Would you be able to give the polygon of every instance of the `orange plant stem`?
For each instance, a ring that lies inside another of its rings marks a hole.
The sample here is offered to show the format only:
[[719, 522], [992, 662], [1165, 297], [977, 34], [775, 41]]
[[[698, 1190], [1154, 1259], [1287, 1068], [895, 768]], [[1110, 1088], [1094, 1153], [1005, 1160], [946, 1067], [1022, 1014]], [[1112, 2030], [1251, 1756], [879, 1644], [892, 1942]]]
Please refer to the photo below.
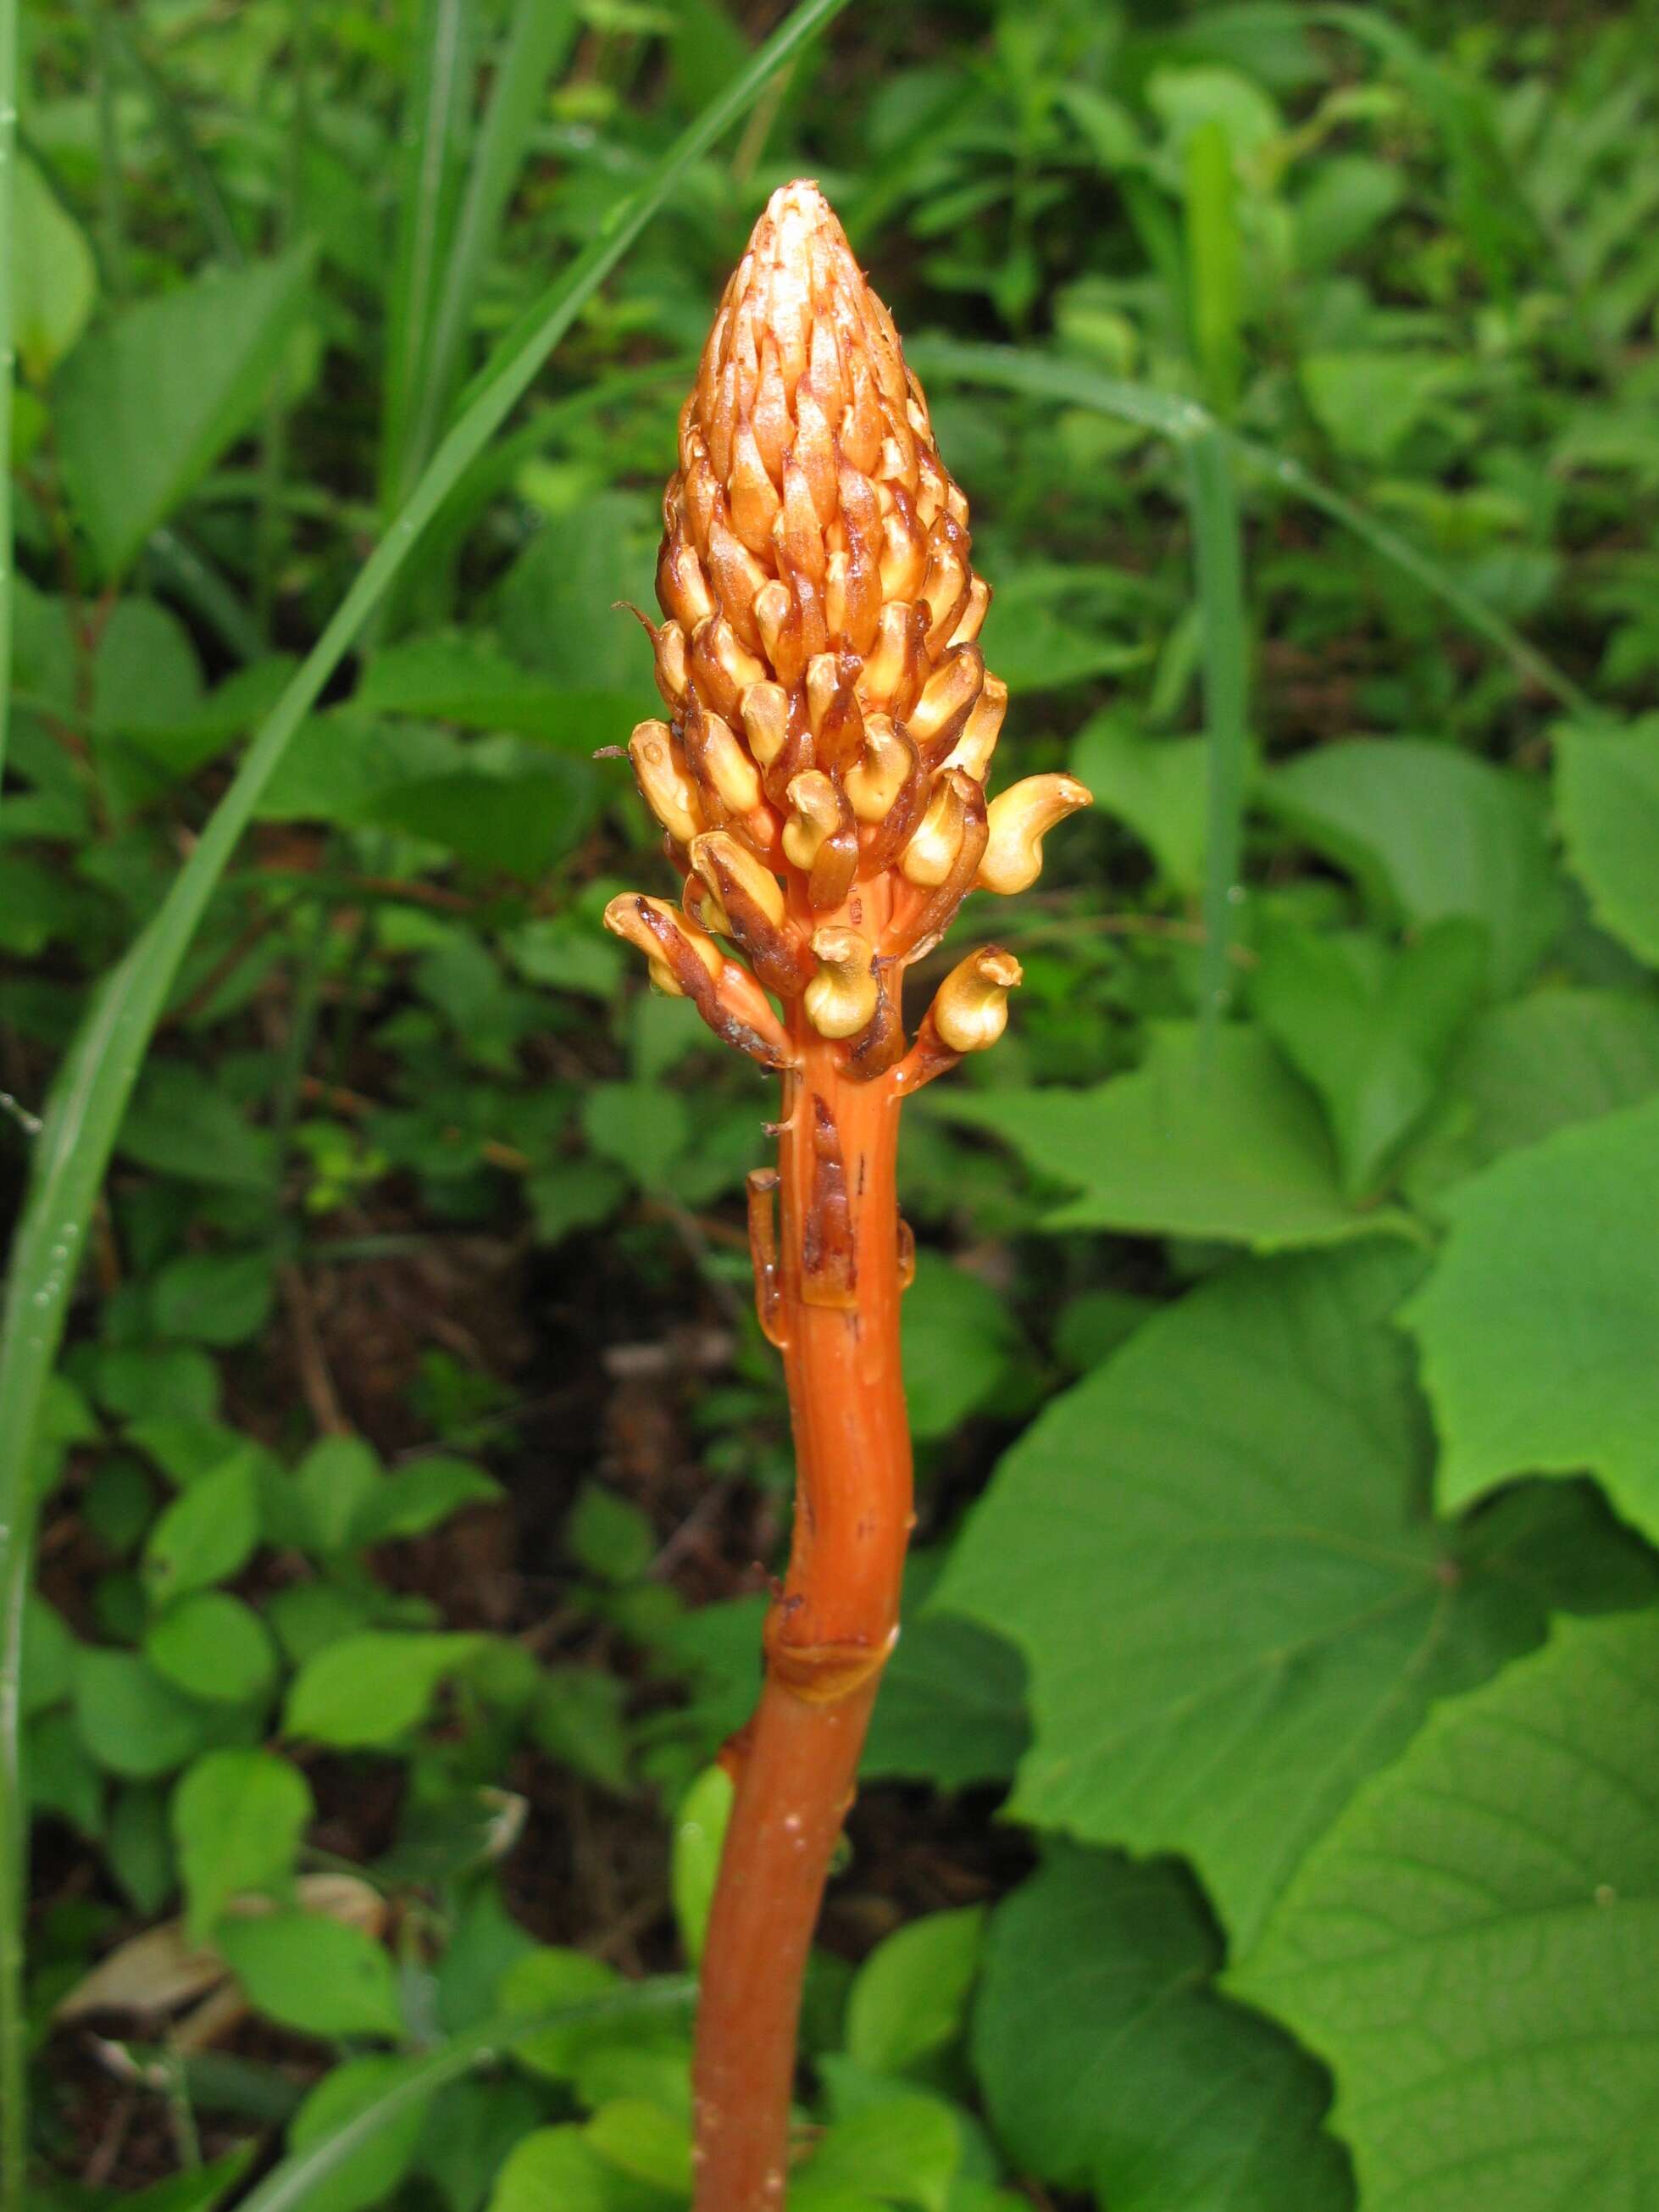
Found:
[[757, 1712], [739, 1743], [736, 1795], [708, 1930], [694, 2069], [697, 2144], [696, 2212], [774, 2212], [784, 2203], [789, 2114], [803, 1976], [832, 1854], [844, 1820], [882, 1668], [896, 1632], [903, 1559], [912, 1517], [911, 1458], [899, 1352], [900, 1252], [895, 1178], [900, 1097], [891, 1076], [850, 1082], [797, 1010], [793, 1030], [803, 1065], [786, 1078], [779, 1164], [780, 1238], [769, 1332], [783, 1346], [799, 1474], [789, 1571], [767, 1619], [765, 1680]]

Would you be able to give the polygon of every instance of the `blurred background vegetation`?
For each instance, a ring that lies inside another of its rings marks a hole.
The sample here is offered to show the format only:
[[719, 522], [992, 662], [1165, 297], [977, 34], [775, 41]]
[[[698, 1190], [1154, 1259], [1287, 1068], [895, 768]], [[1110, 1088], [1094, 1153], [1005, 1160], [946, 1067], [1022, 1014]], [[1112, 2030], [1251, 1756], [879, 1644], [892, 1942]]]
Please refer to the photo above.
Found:
[[[550, 2034], [428, 2094], [418, 2069], [482, 2021], [676, 1973], [697, 1945], [720, 1802], [707, 1763], [752, 1698], [766, 1580], [786, 1542], [791, 1468], [781, 1376], [752, 1319], [740, 1195], [774, 1101], [599, 928], [614, 890], [668, 885], [617, 746], [653, 700], [641, 635], [678, 409], [723, 279], [774, 184], [816, 175], [911, 346], [996, 599], [982, 641], [1012, 690], [1006, 772], [1074, 767], [1099, 803], [1054, 842], [1042, 889], [962, 925], [1017, 951], [1025, 975], [1006, 1040], [908, 1114], [902, 1189], [922, 1249], [904, 1323], [921, 1513], [909, 1607], [809, 1990], [800, 2212], [1347, 2207], [1553, 2204], [1565, 2155], [1582, 2209], [1659, 2202], [1655, 1921], [1591, 1923], [1593, 1896], [1659, 1893], [1652, 1810], [1659, 1113], [1659, 67], [1648, 9], [1187, 6], [1113, 0], [854, 0], [684, 178], [434, 519], [285, 753], [196, 931], [123, 1121], [29, 1474], [43, 1510], [22, 1693], [34, 1838], [27, 1999], [40, 2203], [197, 2212], [410, 2083], [422, 2090], [289, 2203], [338, 2212], [664, 2212], [687, 2197], [684, 2002]], [[14, 700], [0, 832], [0, 1160], [15, 1190], [89, 988], [157, 910], [260, 725], [467, 403], [480, 366], [781, 15], [769, 0], [32, 0], [23, 13], [15, 199]], [[1538, 1855], [1578, 1869], [1562, 1904], [1492, 1808], [1506, 1790], [1561, 1828]], [[1382, 1941], [1343, 1967], [1358, 1921], [1443, 1945], [1431, 1990]], [[1630, 1832], [1559, 1762], [1575, 1744], [1649, 1810]], [[1445, 1860], [1495, 1897], [1480, 1964], [1453, 1905]], [[1559, 1903], [1566, 1952], [1543, 1975], [1523, 1923]]]

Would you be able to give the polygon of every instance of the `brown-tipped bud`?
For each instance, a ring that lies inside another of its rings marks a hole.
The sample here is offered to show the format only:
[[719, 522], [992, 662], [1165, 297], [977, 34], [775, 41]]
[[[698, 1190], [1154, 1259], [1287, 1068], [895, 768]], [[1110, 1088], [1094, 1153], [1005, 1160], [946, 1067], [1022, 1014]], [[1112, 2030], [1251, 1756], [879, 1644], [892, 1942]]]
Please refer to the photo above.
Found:
[[784, 996], [798, 995], [814, 973], [814, 965], [801, 931], [787, 918], [783, 891], [775, 876], [730, 833], [713, 830], [696, 837], [690, 849], [693, 869], [717, 896], [726, 915], [730, 936], [747, 954], [763, 986]]
[[631, 892], [612, 898], [602, 916], [605, 928], [646, 954], [651, 982], [669, 996], [696, 995], [699, 987], [694, 969], [711, 984], [719, 978], [726, 958], [711, 938], [665, 901]]
[[901, 485], [894, 490], [890, 505], [884, 516], [879, 574], [883, 597], [889, 600], [908, 600], [916, 597], [929, 570], [927, 534], [916, 516], [913, 504]]
[[787, 584], [776, 580], [766, 583], [754, 598], [753, 611], [764, 653], [780, 686], [792, 688], [798, 684], [806, 664], [800, 608]]
[[690, 661], [686, 635], [678, 622], [669, 620], [652, 632], [655, 679], [661, 696], [671, 709], [678, 708], [685, 699], [690, 685]]
[[939, 1040], [954, 1054], [965, 1054], [988, 1048], [1000, 1037], [1007, 1023], [1007, 994], [1023, 980], [1019, 962], [1000, 947], [989, 946], [970, 955], [952, 969], [937, 992], [928, 1013]]
[[851, 1038], [865, 1028], [875, 1013], [880, 994], [875, 973], [875, 949], [859, 932], [842, 927], [821, 927], [813, 933], [811, 949], [818, 963], [817, 971], [805, 988], [803, 1000], [805, 1015], [819, 1035], [832, 1040]]
[[750, 750], [763, 768], [769, 767], [782, 750], [789, 734], [789, 697], [782, 684], [769, 681], [757, 684], [745, 690], [740, 703], [740, 715]]
[[739, 423], [733, 442], [729, 481], [729, 499], [732, 528], [750, 553], [763, 558], [770, 549], [772, 527], [781, 503], [778, 493], [765, 467], [751, 423]]
[[756, 597], [769, 581], [769, 572], [729, 527], [717, 508], [709, 522], [707, 566], [709, 580], [740, 644], [748, 651], [757, 652], [763, 642], [754, 609]]
[[691, 661], [694, 681], [708, 704], [726, 718], [737, 716], [743, 691], [768, 675], [766, 665], [742, 646], [726, 616], [718, 613], [699, 623], [691, 634]]
[[1007, 686], [1000, 679], [988, 675], [952, 750], [943, 765], [962, 768], [982, 785], [986, 779], [1006, 714], [1008, 698]]
[[991, 586], [982, 579], [975, 575], [969, 584], [967, 599], [956, 629], [949, 641], [953, 646], [977, 641], [991, 600]]
[[988, 842], [976, 878], [981, 888], [1005, 895], [1024, 891], [1036, 881], [1042, 869], [1042, 842], [1047, 832], [1066, 816], [1092, 804], [1092, 794], [1072, 775], [1050, 773], [1025, 779], [997, 796], [989, 805]]
[[656, 585], [659, 603], [688, 635], [715, 612], [715, 600], [694, 548], [676, 528], [664, 538], [658, 562]]
[[949, 878], [962, 846], [965, 813], [963, 798], [957, 778], [944, 774], [937, 779], [926, 812], [900, 858], [900, 869], [908, 881], [924, 889], [939, 886]]
[[925, 635], [928, 653], [938, 655], [955, 630], [967, 604], [969, 574], [966, 532], [947, 514], [935, 524], [931, 538], [927, 568], [919, 595], [932, 614]]
[[636, 725], [627, 747], [640, 792], [659, 823], [677, 842], [685, 846], [706, 827], [686, 766], [667, 725], [659, 720], [647, 720]]
[[821, 736], [827, 719], [840, 691], [842, 677], [837, 655], [826, 652], [815, 655], [806, 668], [806, 693], [810, 724], [815, 740]]
[[866, 657], [858, 685], [864, 705], [890, 711], [896, 719], [902, 719], [918, 694], [927, 671], [923, 641], [927, 623], [926, 610], [907, 603], [888, 602], [882, 608], [874, 643]]
[[983, 657], [976, 645], [968, 645], [948, 652], [929, 677], [906, 720], [907, 729], [917, 745], [925, 765], [936, 765], [950, 754], [981, 693], [986, 681]]

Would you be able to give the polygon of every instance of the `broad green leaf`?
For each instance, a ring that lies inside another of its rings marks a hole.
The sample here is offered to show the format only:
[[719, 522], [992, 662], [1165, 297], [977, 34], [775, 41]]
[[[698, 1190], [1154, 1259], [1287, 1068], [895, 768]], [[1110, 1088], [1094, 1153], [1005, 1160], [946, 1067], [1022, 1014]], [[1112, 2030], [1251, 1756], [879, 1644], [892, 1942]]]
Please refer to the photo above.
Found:
[[[647, 704], [651, 696], [643, 639], [627, 605], [649, 605], [661, 520], [653, 502], [641, 494], [617, 490], [600, 493], [571, 513], [548, 518], [503, 580], [499, 594], [502, 634], [509, 653], [519, 665], [580, 692], [607, 691]], [[593, 744], [624, 743], [638, 708], [624, 726], [594, 734]]]
[[122, 2191], [119, 2200], [123, 2212], [216, 2212], [244, 2177], [258, 2153], [258, 2143], [251, 2141], [219, 2159], [185, 2170], [140, 2191]]
[[1399, 1752], [1435, 1699], [1475, 1682], [1539, 1641], [1555, 1605], [1639, 1603], [1659, 1587], [1648, 1557], [1615, 1529], [1586, 1490], [1530, 1486], [1463, 1528], [1437, 1528], [1428, 1509], [1431, 1435], [1394, 1311], [1420, 1272], [1421, 1260], [1393, 1246], [1238, 1267], [1158, 1314], [1093, 1375], [1054, 1403], [1007, 1455], [957, 1543], [934, 1601], [1009, 1637], [1028, 1658], [1035, 1742], [1020, 1769], [1012, 1809], [1035, 1824], [1140, 1851], [1180, 1850], [1194, 1860], [1233, 1936], [1247, 1945], [1273, 1899], [1364, 1776]]
[[1289, 1060], [1324, 1102], [1342, 1165], [1343, 1188], [1355, 1200], [1376, 1187], [1395, 1154], [1430, 1109], [1442, 1085], [1448, 1051], [1480, 998], [1487, 957], [1485, 933], [1471, 921], [1450, 918], [1429, 927], [1416, 940], [1396, 951], [1362, 932], [1328, 934], [1281, 926], [1263, 933], [1250, 988], [1253, 1010]]
[[1000, 2142], [1019, 2171], [1065, 2186], [1089, 2189], [1118, 2212], [1346, 2212], [1354, 2197], [1344, 2154], [1322, 2126], [1329, 2093], [1322, 2072], [1274, 2027], [1217, 1995], [1212, 1983], [1224, 1951], [1192, 1881], [1167, 1860], [1146, 1864], [1060, 1844], [992, 1915], [973, 2027], [973, 2061]]
[[629, 2178], [678, 2198], [690, 2196], [693, 2176], [690, 2134], [688, 2122], [641, 2097], [623, 2097], [607, 2101], [596, 2111], [585, 2129], [587, 2141], [605, 2163]]
[[461, 1633], [365, 1632], [328, 1644], [304, 1666], [290, 1688], [283, 1717], [286, 1734], [341, 1747], [361, 1747], [389, 1744], [422, 1721], [441, 1680], [461, 1667], [482, 1644], [479, 1636]]
[[1142, 1067], [1091, 1090], [999, 1090], [940, 1095], [932, 1108], [945, 1118], [1003, 1136], [1041, 1176], [1083, 1188], [1080, 1195], [1043, 1217], [1051, 1231], [1105, 1228], [1149, 1235], [1180, 1235], [1241, 1243], [1262, 1252], [1406, 1230], [1403, 1216], [1385, 1209], [1358, 1210], [1341, 1195], [1334, 1152], [1316, 1103], [1263, 1034], [1231, 1024], [1215, 1033], [1206, 1061], [1196, 1027], [1170, 1023], [1156, 1030]]
[[324, 1553], [340, 1553], [359, 1539], [359, 1532], [380, 1507], [386, 1481], [378, 1455], [366, 1440], [355, 1435], [341, 1434], [320, 1438], [307, 1452], [292, 1477], [308, 1528], [310, 1547]]
[[1510, 1151], [1659, 1093], [1659, 1006], [1615, 991], [1548, 988], [1492, 1010], [1477, 1019], [1451, 1062], [1445, 1081], [1445, 1102], [1406, 1164], [1403, 1179], [1413, 1194], [1433, 1193]]
[[268, 1132], [251, 1127], [243, 1113], [199, 1070], [171, 1060], [156, 1060], [147, 1067], [123, 1122], [117, 1146], [121, 1155], [157, 1172], [191, 1181], [263, 1192], [270, 1188], [276, 1166], [275, 1147]]
[[1020, 1359], [1024, 1340], [1005, 1298], [983, 1280], [929, 1251], [918, 1253], [915, 1278], [904, 1299], [902, 1339], [905, 1391], [913, 1436], [925, 1441], [948, 1436], [960, 1423], [995, 1397]]
[[259, 1334], [269, 1317], [276, 1295], [276, 1253], [270, 1245], [246, 1250], [221, 1253], [191, 1252], [168, 1261], [158, 1273], [150, 1289], [153, 1324], [161, 1335], [222, 1346], [243, 1343]]
[[1421, 421], [1436, 399], [1462, 374], [1458, 362], [1449, 357], [1419, 349], [1402, 349], [1389, 351], [1362, 350], [1310, 354], [1301, 362], [1301, 380], [1310, 409], [1333, 444], [1343, 453], [1372, 464], [1387, 462]]
[[564, 1540], [571, 1554], [582, 1568], [602, 1581], [621, 1584], [643, 1577], [658, 1547], [650, 1520], [637, 1504], [600, 1484], [588, 1481], [583, 1485], [565, 1524]]
[[979, 1960], [985, 1916], [983, 1907], [972, 1906], [927, 1915], [905, 1924], [879, 1943], [860, 1967], [848, 1998], [845, 2049], [853, 2061], [875, 2073], [896, 2074], [952, 2042], [960, 2033]]
[[1488, 2204], [1510, 2212], [1632, 2212], [1659, 2202], [1659, 1617], [1651, 1612], [1629, 1619], [1560, 1625], [1547, 1647], [1439, 1712], [1399, 1760], [1360, 1793], [1301, 1871], [1232, 1984], [1278, 2014], [1333, 2068], [1338, 2084], [1334, 2123], [1353, 2152], [1365, 2212], [1458, 2212]]
[[607, 1083], [589, 1085], [581, 1107], [583, 1132], [595, 1152], [620, 1166], [635, 1183], [647, 1189], [662, 1187], [671, 1170], [692, 1139], [693, 1127], [690, 1109], [684, 1097], [659, 1085]]
[[644, 2190], [607, 2164], [588, 2142], [583, 2127], [568, 2124], [537, 2129], [516, 2145], [497, 2176], [484, 2212], [655, 2212], [665, 2202], [659, 2191]]
[[693, 1966], [701, 1960], [725, 1834], [733, 1801], [734, 1785], [725, 1768], [716, 1762], [703, 1769], [678, 1807], [673, 1826], [671, 1887], [676, 1921], [683, 1949]]
[[158, 1672], [186, 1693], [209, 1701], [242, 1705], [262, 1696], [275, 1682], [278, 1658], [269, 1631], [258, 1613], [243, 1601], [221, 1591], [204, 1589], [184, 1597], [166, 1610], [145, 1632], [143, 1655]]
[[1092, 793], [1097, 807], [1125, 823], [1153, 854], [1170, 888], [1192, 899], [1204, 886], [1208, 799], [1208, 740], [1203, 738], [1158, 738], [1145, 736], [1120, 709], [1108, 708], [1086, 723], [1073, 744], [1072, 770]]
[[258, 1476], [252, 1455], [240, 1454], [217, 1470], [199, 1479], [164, 1511], [153, 1528], [144, 1547], [143, 1571], [147, 1592], [156, 1605], [233, 1577], [246, 1562], [259, 1540], [260, 1521]]
[[1424, 1380], [1443, 1442], [1437, 1489], [1443, 1508], [1453, 1511], [1515, 1474], [1595, 1473], [1620, 1513], [1652, 1537], [1659, 1537], [1659, 1099], [1577, 1125], [1504, 1158], [1440, 1200], [1452, 1227], [1437, 1268], [1405, 1316], [1422, 1346]]
[[74, 348], [91, 313], [97, 289], [96, 266], [85, 234], [27, 156], [14, 155], [11, 292], [12, 338], [24, 374], [38, 385], [45, 382], [58, 362]]
[[1565, 915], [1561, 890], [1550, 859], [1538, 794], [1522, 778], [1443, 744], [1401, 738], [1350, 740], [1310, 751], [1261, 778], [1257, 792], [1269, 811], [1312, 848], [1353, 875], [1381, 918], [1419, 929], [1453, 915], [1480, 922], [1489, 933], [1494, 990], [1507, 994], [1524, 981], [1559, 933]]
[[173, 1893], [177, 1880], [174, 1855], [167, 1820], [167, 1792], [158, 1782], [134, 1782], [117, 1790], [111, 1809], [106, 1839], [106, 1855], [111, 1870], [137, 1911], [147, 1918], [158, 1915]]
[[218, 1948], [256, 2010], [282, 2025], [313, 2035], [402, 2037], [403, 2027], [392, 1961], [381, 1946], [362, 1929], [317, 1913], [288, 1908], [257, 1917], [222, 1920], [216, 1936]]
[[106, 575], [124, 570], [154, 528], [174, 511], [218, 456], [259, 414], [275, 368], [306, 298], [310, 254], [300, 251], [238, 272], [213, 268], [190, 283], [129, 307], [76, 349], [53, 386], [55, 422], [64, 471], [76, 511], [91, 537]]
[[367, 1496], [352, 1524], [353, 1540], [364, 1545], [422, 1534], [438, 1526], [470, 1504], [497, 1501], [503, 1494], [500, 1485], [473, 1464], [451, 1456], [434, 1455], [419, 1461], [382, 1482]]
[[373, 658], [353, 697], [354, 708], [387, 717], [431, 718], [477, 731], [515, 732], [586, 760], [599, 744], [623, 742], [639, 712], [640, 691], [577, 690], [516, 664], [480, 642], [459, 635], [411, 639], [384, 648]]
[[218, 1723], [214, 1709], [179, 1692], [135, 1652], [83, 1646], [76, 1655], [74, 1718], [82, 1741], [101, 1767], [128, 1778], [148, 1779], [177, 1767], [213, 1742]]
[[171, 1801], [171, 1824], [184, 1878], [189, 1929], [193, 1940], [204, 1940], [231, 1900], [247, 1893], [285, 1887], [292, 1876], [299, 1840], [313, 1812], [310, 1785], [296, 1767], [264, 1749], [213, 1751], [194, 1762], [177, 1784]]
[[25, 1626], [25, 1662], [21, 1679], [21, 1707], [26, 1719], [65, 1701], [74, 1693], [77, 1644], [62, 1615], [37, 1591], [29, 1592]]
[[[388, 2124], [374, 2132], [309, 2191], [305, 2212], [367, 2212], [388, 2202], [414, 2160], [430, 2109], [412, 2100], [400, 2106]], [[304, 2154], [363, 2113], [406, 2079], [416, 2061], [383, 2055], [349, 2059], [325, 2075], [308, 2094], [288, 2129], [287, 2147], [290, 2154]]]
[[529, 1732], [540, 1748], [564, 1765], [611, 1790], [623, 1794], [630, 1789], [631, 1740], [626, 1712], [627, 1684], [615, 1674], [598, 1666], [574, 1664], [551, 1668], [538, 1674], [526, 1717]]
[[576, 845], [592, 818], [598, 790], [591, 768], [549, 756], [530, 772], [511, 775], [467, 769], [382, 787], [352, 809], [352, 819], [365, 826], [398, 830], [440, 845], [480, 868], [505, 870], [533, 883]]
[[934, 2099], [896, 2089], [891, 2096], [870, 2103], [837, 2120], [822, 2136], [794, 2186], [797, 2203], [834, 2190], [860, 2193], [922, 2212], [946, 2212], [946, 2199], [961, 2158], [961, 2136], [950, 2109]]
[[[538, 2014], [601, 1997], [617, 1990], [619, 1978], [612, 1967], [586, 1954], [556, 1947], [541, 1947], [517, 1961], [503, 1978], [498, 1993], [501, 2008], [507, 2013]], [[532, 2070], [563, 2081], [573, 2078], [596, 2031], [577, 2025], [551, 2028], [524, 2039], [517, 2050], [520, 2061]]]
[[1621, 731], [1563, 729], [1555, 735], [1556, 807], [1570, 864], [1588, 890], [1595, 914], [1603, 927], [1651, 965], [1659, 965], [1659, 875], [1654, 859], [1659, 849], [1659, 716], [1649, 715]]

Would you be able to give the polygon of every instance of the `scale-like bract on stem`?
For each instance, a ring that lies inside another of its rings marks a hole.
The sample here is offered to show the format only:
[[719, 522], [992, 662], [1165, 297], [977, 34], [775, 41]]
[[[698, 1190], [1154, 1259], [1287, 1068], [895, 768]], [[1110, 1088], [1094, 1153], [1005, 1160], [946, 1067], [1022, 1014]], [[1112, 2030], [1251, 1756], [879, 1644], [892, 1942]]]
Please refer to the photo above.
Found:
[[785, 1358], [799, 1477], [791, 1564], [765, 1625], [765, 1675], [756, 1717], [728, 1751], [737, 1790], [704, 1954], [696, 2067], [698, 2212], [775, 2212], [785, 2197], [797, 2010], [810, 1938], [882, 1669], [893, 1644], [911, 1508], [910, 1455], [898, 1356], [898, 1302], [912, 1266], [894, 1188], [899, 1104], [907, 1094], [1001, 1033], [1019, 964], [995, 945], [969, 954], [943, 982], [908, 1049], [901, 991], [904, 969], [939, 944], [969, 889], [1019, 892], [1036, 880], [1044, 834], [1090, 796], [1071, 776], [1036, 775], [988, 799], [986, 787], [1007, 699], [976, 642], [991, 594], [971, 565], [967, 502], [938, 455], [921, 387], [906, 368], [896, 330], [816, 185], [795, 182], [775, 192], [725, 293], [679, 425], [679, 465], [666, 490], [653, 659], [668, 718], [639, 724], [629, 755], [683, 886], [681, 907], [635, 893], [612, 901], [606, 925], [644, 951], [657, 987], [690, 998], [714, 1031], [783, 1078], [778, 1165], [750, 1176], [750, 1225], [761, 1325]]

